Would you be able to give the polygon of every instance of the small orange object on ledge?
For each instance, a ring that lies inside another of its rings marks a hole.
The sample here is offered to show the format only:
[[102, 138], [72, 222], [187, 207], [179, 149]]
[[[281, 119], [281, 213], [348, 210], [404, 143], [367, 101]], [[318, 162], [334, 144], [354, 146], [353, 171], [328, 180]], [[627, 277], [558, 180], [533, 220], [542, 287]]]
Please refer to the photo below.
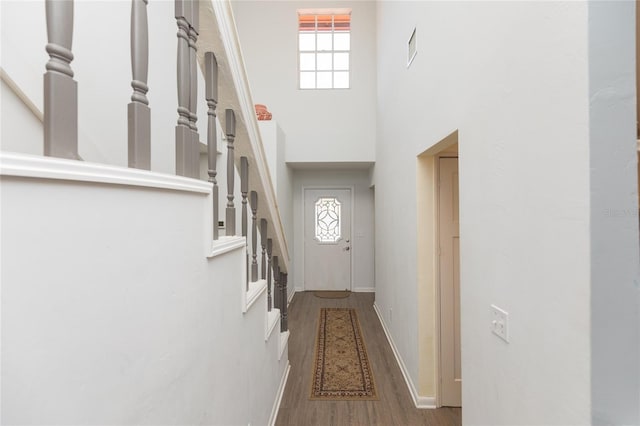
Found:
[[272, 119], [272, 115], [273, 114], [268, 111], [266, 106], [262, 104], [255, 104], [255, 109], [258, 121], [259, 120], [270, 120]]

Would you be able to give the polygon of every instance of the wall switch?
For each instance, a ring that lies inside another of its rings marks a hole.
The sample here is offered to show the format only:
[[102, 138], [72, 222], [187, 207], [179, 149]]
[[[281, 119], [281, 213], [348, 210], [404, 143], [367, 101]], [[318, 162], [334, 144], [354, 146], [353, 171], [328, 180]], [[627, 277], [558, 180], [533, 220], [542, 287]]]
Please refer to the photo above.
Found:
[[502, 339], [506, 342], [509, 342], [508, 317], [508, 313], [495, 305], [491, 305], [491, 329], [493, 333]]

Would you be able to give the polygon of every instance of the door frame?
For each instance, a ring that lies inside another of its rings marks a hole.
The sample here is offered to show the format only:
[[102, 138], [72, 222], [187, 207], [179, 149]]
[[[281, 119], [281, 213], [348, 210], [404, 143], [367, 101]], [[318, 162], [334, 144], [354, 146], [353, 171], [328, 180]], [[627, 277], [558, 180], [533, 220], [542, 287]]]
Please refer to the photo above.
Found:
[[350, 192], [351, 211], [350, 226], [351, 228], [349, 257], [350, 269], [350, 278], [349, 291], [353, 291], [354, 276], [355, 277], [353, 261], [354, 243], [355, 242], [353, 237], [355, 229], [355, 185], [303, 185], [302, 186], [301, 210], [302, 222], [302, 262], [300, 263], [301, 273], [303, 283], [302, 287], [302, 291], [306, 291], [305, 269], [306, 255], [305, 247], [306, 243], [306, 239], [305, 234], [307, 222], [306, 214], [306, 199], [305, 192], [307, 189], [314, 190], [349, 190]]
[[[440, 159], [445, 158], [454, 158], [459, 160], [459, 153], [442, 152], [434, 155], [435, 191], [434, 203], [435, 213], [435, 237], [434, 241], [436, 246], [435, 249], [436, 260], [434, 264], [437, 281], [435, 287], [436, 313], [434, 322], [436, 329], [436, 350], [435, 356], [437, 360], [436, 400], [436, 407], [442, 407], [442, 385], [443, 381], [442, 374], [442, 358], [441, 354], [442, 346], [442, 326], [441, 322], [442, 308], [441, 302], [442, 302], [440, 259], [439, 247], [440, 239], [440, 185], [439, 181], [440, 175]], [[458, 194], [460, 193], [458, 184]]]

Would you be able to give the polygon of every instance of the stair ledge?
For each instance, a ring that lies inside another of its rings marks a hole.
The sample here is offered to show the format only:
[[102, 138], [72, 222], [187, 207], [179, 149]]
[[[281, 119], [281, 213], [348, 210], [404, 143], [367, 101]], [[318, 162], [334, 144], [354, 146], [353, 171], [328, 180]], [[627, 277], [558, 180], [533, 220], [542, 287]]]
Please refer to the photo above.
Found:
[[244, 296], [243, 307], [243, 313], [245, 313], [254, 305], [256, 301], [262, 293], [266, 290], [267, 284], [267, 280], [257, 280], [259, 281], [249, 283], [249, 289], [245, 292], [243, 292]]
[[287, 347], [288, 343], [289, 334], [289, 330], [280, 333], [279, 348], [279, 360], [281, 359], [284, 352]]
[[226, 237], [221, 237], [217, 240], [212, 240], [212, 245], [207, 258], [212, 258], [234, 250], [245, 248], [246, 244], [245, 237], [235, 236], [224, 236]]
[[203, 195], [211, 195], [212, 189], [210, 182], [144, 170], [52, 157], [37, 156], [26, 154], [7, 152], [0, 152], [0, 175], [9, 176], [70, 181], [75, 182], [86, 182], [98, 184], [120, 185], [143, 188], [153, 188], [195, 193]]
[[265, 337], [265, 341], [267, 341], [275, 328], [279, 323], [280, 317], [280, 310], [275, 308], [274, 307], [271, 311], [267, 311], [266, 318]]

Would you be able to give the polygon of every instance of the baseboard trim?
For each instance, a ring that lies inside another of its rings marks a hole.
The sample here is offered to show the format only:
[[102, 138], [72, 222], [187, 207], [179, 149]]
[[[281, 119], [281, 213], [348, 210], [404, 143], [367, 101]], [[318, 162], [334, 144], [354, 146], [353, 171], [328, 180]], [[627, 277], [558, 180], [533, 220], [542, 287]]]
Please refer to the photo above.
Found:
[[291, 368], [290, 364], [287, 359], [287, 366], [284, 373], [279, 386], [274, 403], [268, 425], [270, 426], [274, 426], [277, 419], [277, 415], [279, 410], [288, 378]]
[[294, 296], [297, 291], [297, 288], [294, 288], [294, 290], [288, 297], [287, 307], [290, 304], [293, 299]]
[[375, 303], [374, 303], [373, 307], [380, 321], [384, 332], [399, 366], [416, 408], [423, 409], [433, 409], [437, 408], [435, 397], [427, 397], [419, 396], [414, 384], [409, 375], [405, 363], [400, 355], [383, 318], [380, 311]]
[[352, 292], [365, 293], [373, 293], [375, 292], [375, 288], [373, 287], [359, 287], [353, 289]]

